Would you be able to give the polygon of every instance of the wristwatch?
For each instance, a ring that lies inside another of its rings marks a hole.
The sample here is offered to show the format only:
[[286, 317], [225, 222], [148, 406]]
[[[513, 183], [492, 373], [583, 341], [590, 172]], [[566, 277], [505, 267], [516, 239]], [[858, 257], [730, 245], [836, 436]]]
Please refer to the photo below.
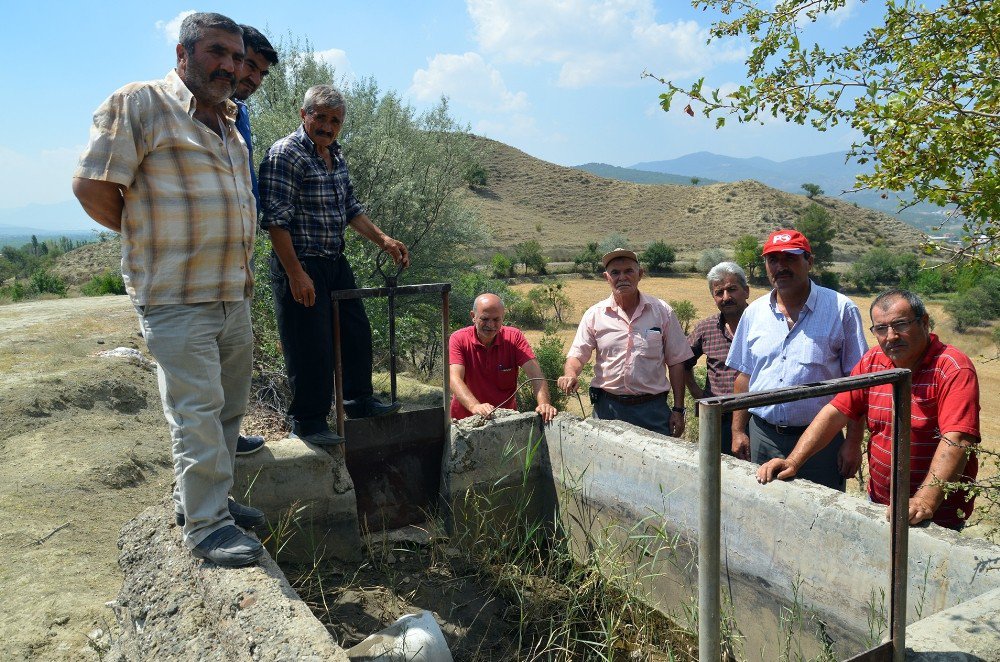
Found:
[[685, 407], [673, 407], [670, 409], [674, 412], [675, 412], [683, 414], [687, 411]]

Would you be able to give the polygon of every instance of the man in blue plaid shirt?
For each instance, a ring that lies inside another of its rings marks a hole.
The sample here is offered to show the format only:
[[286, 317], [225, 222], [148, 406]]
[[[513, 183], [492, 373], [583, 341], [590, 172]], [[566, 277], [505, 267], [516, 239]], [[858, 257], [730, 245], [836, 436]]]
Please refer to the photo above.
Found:
[[[276, 315], [292, 397], [288, 412], [293, 421], [293, 435], [316, 445], [337, 446], [344, 442], [328, 425], [334, 386], [332, 307], [329, 292], [357, 288], [353, 272], [343, 253], [345, 227], [349, 225], [389, 254], [398, 265], [409, 266], [409, 252], [403, 243], [387, 235], [367, 217], [362, 205], [355, 198], [346, 163], [337, 140], [347, 111], [342, 93], [330, 85], [317, 85], [307, 90], [300, 113], [303, 123], [296, 131], [272, 145], [260, 166], [261, 227], [269, 232], [273, 248], [269, 266]], [[400, 403], [383, 404], [372, 395], [372, 328], [359, 299], [340, 303], [340, 312], [345, 412], [353, 418], [383, 415], [398, 411]]]

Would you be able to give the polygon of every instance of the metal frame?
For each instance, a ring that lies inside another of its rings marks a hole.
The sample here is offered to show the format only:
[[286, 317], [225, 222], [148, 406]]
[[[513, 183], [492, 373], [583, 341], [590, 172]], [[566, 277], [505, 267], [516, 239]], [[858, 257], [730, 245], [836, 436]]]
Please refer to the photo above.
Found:
[[721, 607], [720, 584], [721, 508], [721, 418], [723, 414], [748, 408], [782, 403], [886, 384], [893, 385], [893, 435], [890, 538], [891, 554], [890, 641], [850, 659], [901, 662], [905, 659], [905, 647], [910, 449], [911, 373], [907, 369], [893, 369], [880, 372], [772, 390], [715, 397], [699, 400], [699, 461], [700, 475], [699, 556], [699, 661], [718, 662], [721, 658]]
[[347, 300], [382, 297], [388, 298], [389, 337], [390, 353], [390, 391], [391, 401], [396, 401], [397, 381], [396, 383], [397, 361], [395, 324], [395, 297], [400, 296], [440, 293], [442, 297], [442, 359], [443, 403], [445, 430], [450, 426], [450, 389], [447, 353], [450, 331], [450, 283], [432, 283], [428, 284], [397, 286], [395, 277], [388, 277], [388, 287], [354, 289], [333, 291], [329, 293], [333, 304], [333, 326], [335, 381], [335, 400], [338, 434], [344, 437], [343, 378], [339, 301]]

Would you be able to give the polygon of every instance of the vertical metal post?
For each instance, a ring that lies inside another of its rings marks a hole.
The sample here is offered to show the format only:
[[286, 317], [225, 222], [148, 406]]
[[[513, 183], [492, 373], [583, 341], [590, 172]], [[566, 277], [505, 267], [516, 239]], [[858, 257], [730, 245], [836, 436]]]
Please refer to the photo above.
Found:
[[719, 662], [721, 654], [720, 549], [721, 545], [721, 405], [701, 403], [699, 407], [699, 482], [700, 489], [699, 512], [698, 572], [699, 590], [699, 662]]
[[450, 415], [450, 402], [451, 398], [450, 389], [449, 350], [450, 326], [450, 299], [449, 290], [442, 291], [442, 342], [441, 346], [442, 358], [443, 400], [444, 422], [444, 428], [447, 435], [450, 435], [451, 418]]
[[345, 433], [344, 419], [343, 376], [343, 372], [341, 348], [341, 334], [339, 300], [333, 300], [333, 332], [335, 379], [335, 397], [337, 428], [337, 432], [342, 438]]
[[908, 510], [910, 474], [911, 404], [912, 376], [908, 375], [905, 379], [893, 384], [893, 434], [891, 500], [891, 560], [890, 632], [894, 662], [903, 662], [905, 658], [905, 644], [908, 556]]
[[397, 279], [396, 277], [386, 277], [386, 282], [388, 293], [387, 297], [388, 301], [389, 348], [390, 352], [390, 402], [395, 403], [397, 399], [397, 357], [396, 334], [396, 319], [395, 306]]

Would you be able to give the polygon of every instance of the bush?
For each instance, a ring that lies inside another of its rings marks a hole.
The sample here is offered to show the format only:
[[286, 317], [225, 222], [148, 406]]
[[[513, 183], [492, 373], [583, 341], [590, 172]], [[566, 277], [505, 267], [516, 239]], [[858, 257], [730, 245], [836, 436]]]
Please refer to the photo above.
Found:
[[918, 272], [910, 284], [910, 288], [916, 292], [923, 295], [931, 295], [941, 293], [947, 291], [947, 286], [944, 274], [941, 269], [926, 269]]
[[699, 273], [706, 274], [716, 265], [726, 260], [726, 256], [724, 252], [721, 248], [713, 248], [702, 251], [696, 262], [696, 268]]
[[674, 301], [669, 301], [669, 305], [673, 310], [680, 324], [685, 335], [689, 334], [690, 324], [695, 318], [697, 314], [695, 307], [689, 300], [678, 300]]
[[[539, 341], [534, 351], [548, 386], [552, 405], [560, 411], [564, 408], [567, 396], [557, 388], [555, 382], [563, 373], [565, 360], [564, 341], [554, 334], [546, 334]], [[522, 404], [522, 411], [533, 411], [537, 405], [533, 388], [525, 386], [528, 393], [524, 393], [524, 397], [518, 397]]]
[[464, 180], [471, 188], [487, 186], [488, 178], [487, 172], [481, 164], [475, 163], [467, 169], [463, 177]]
[[23, 282], [15, 279], [10, 285], [0, 287], [0, 296], [7, 298], [14, 302], [19, 302], [28, 298], [30, 294], [29, 288], [25, 286]]
[[495, 253], [491, 261], [491, 273], [494, 278], [506, 278], [513, 275], [514, 265], [513, 261], [508, 257], [501, 253]]
[[676, 260], [676, 252], [674, 248], [662, 241], [656, 241], [649, 245], [646, 250], [641, 254], [641, 260], [649, 271], [654, 273], [669, 271], [669, 267]]
[[32, 288], [40, 294], [45, 293], [49, 293], [64, 297], [67, 295], [67, 287], [63, 279], [45, 271], [38, 271], [32, 274], [30, 281]]
[[546, 275], [546, 270], [547, 260], [543, 254], [541, 244], [536, 240], [529, 240], [515, 245], [515, 250], [516, 260], [524, 265], [526, 276], [529, 269], [534, 271], [539, 275]]
[[536, 309], [539, 317], [548, 322], [548, 312], [552, 313], [552, 319], [557, 327], [565, 322], [565, 317], [571, 312], [573, 307], [568, 297], [563, 291], [563, 282], [557, 282], [538, 286], [531, 289], [528, 293], [528, 299]]
[[573, 257], [574, 264], [578, 270], [587, 273], [600, 273], [602, 269], [601, 259], [603, 254], [599, 250], [599, 246], [597, 242], [590, 242], [585, 249]]
[[624, 233], [616, 232], [606, 236], [598, 245], [599, 258], [605, 254], [619, 248], [629, 248], [629, 239]]
[[820, 268], [830, 263], [833, 257], [833, 250], [832, 241], [836, 235], [836, 228], [830, 213], [824, 208], [813, 202], [805, 211], [795, 224], [795, 229], [805, 235], [809, 242], [816, 267]]
[[745, 270], [748, 278], [751, 282], [757, 276], [764, 272], [762, 253], [763, 248], [757, 238], [752, 235], [743, 235], [734, 243], [734, 261]]
[[816, 274], [816, 281], [822, 286], [839, 292], [841, 288], [840, 275], [834, 272], [828, 271], [821, 271]]
[[126, 294], [126, 290], [122, 275], [118, 273], [106, 270], [103, 274], [93, 276], [89, 282], [83, 285], [81, 289], [83, 294], [87, 296], [120, 295]]

